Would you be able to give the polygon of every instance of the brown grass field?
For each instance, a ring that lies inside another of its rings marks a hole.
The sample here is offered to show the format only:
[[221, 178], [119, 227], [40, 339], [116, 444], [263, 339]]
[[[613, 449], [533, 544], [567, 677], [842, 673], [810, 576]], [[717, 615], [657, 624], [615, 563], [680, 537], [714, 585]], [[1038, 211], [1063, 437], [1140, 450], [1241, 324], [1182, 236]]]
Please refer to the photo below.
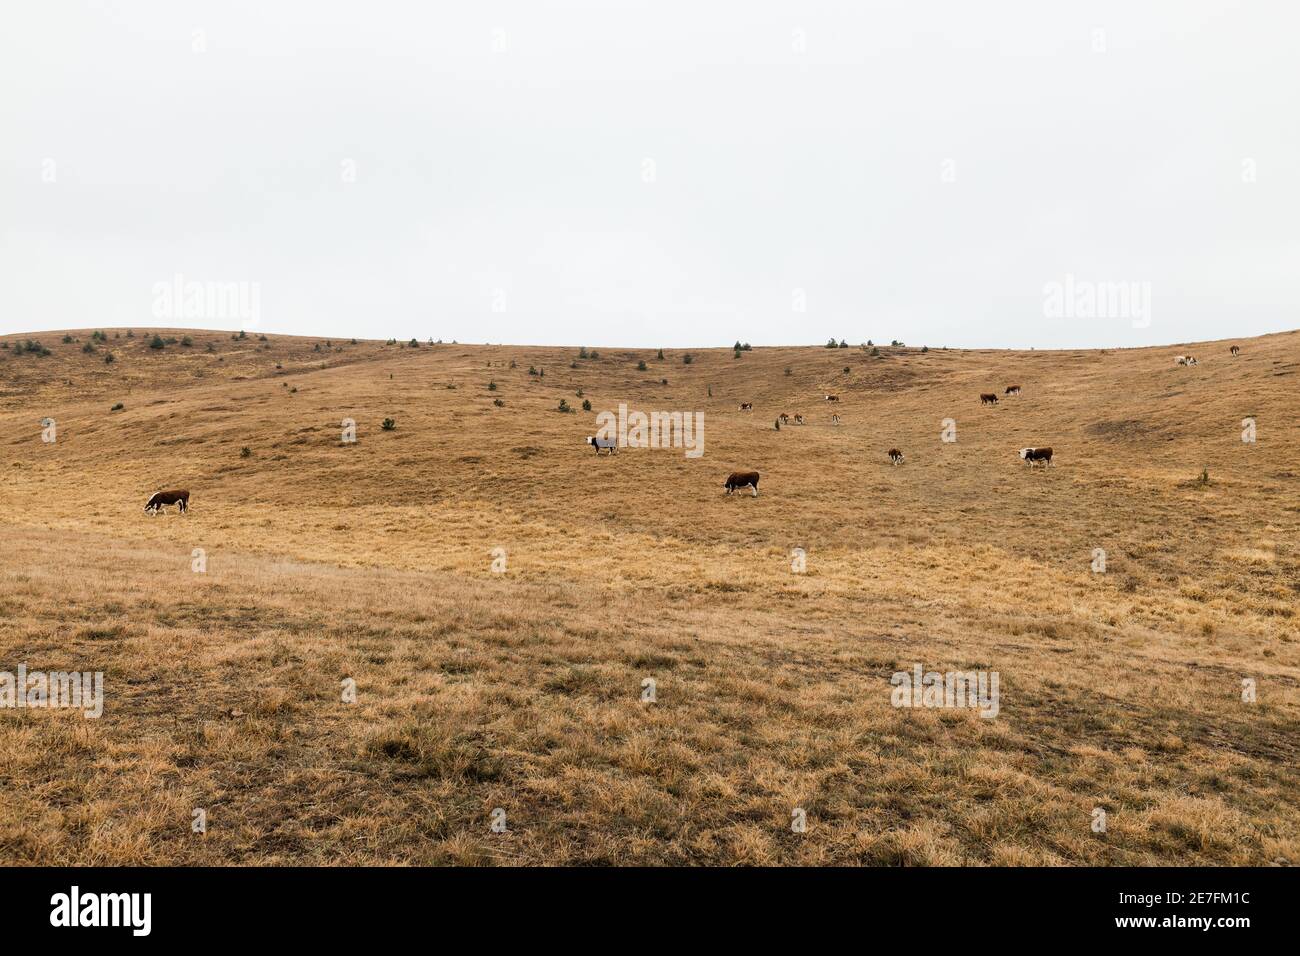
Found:
[[[190, 332], [194, 344], [149, 349], [150, 332], [115, 330], [89, 354], [90, 329], [0, 339], [0, 670], [103, 670], [106, 708], [98, 721], [67, 710], [0, 709], [0, 845], [6, 861], [31, 864], [1270, 865], [1300, 862], [1300, 546], [1300, 333], [1201, 344], [1127, 350], [1029, 352], [798, 347], [692, 351], [607, 350], [572, 367], [578, 348], [390, 344]], [[678, 449], [629, 449], [599, 458], [583, 443], [601, 409], [704, 411], [706, 453], [692, 461]], [[925, 668], [998, 671], [1001, 712], [891, 707], [892, 673]], [[190, 514], [142, 515], [145, 499], [158, 488], [189, 488]], [[761, 496], [723, 496], [724, 476], [741, 468], [761, 471]], [[1030, 470], [1016, 456], [1021, 445], [1052, 445], [1056, 466]], [[1024, 394], [985, 409], [977, 396], [1015, 382]], [[772, 428], [780, 411], [808, 415], [808, 426]], [[806, 549], [807, 573], [791, 573], [791, 549]], [[341, 442], [342, 419], [357, 420], [358, 442]], [[190, 831], [194, 808], [207, 810], [207, 834]], [[1257, 419], [1258, 442], [1241, 441], [1245, 417]], [[957, 442], [939, 440], [944, 418], [957, 421]], [[793, 808], [807, 811], [807, 832], [792, 832]], [[43, 417], [57, 422], [57, 441], [41, 441]], [[1106, 572], [1092, 572], [1093, 548], [1106, 549]], [[508, 833], [489, 826], [496, 807], [506, 810]], [[493, 548], [505, 548], [507, 571], [493, 572]], [[207, 572], [192, 571], [193, 548], [206, 552]], [[896, 444], [908, 459], [892, 468], [884, 453]], [[342, 701], [344, 679], [356, 680], [357, 702]], [[657, 701], [641, 701], [644, 679], [656, 681]], [[1243, 679], [1256, 681], [1257, 701], [1243, 701]], [[837, 427], [823, 393], [840, 395]], [[52, 354], [17, 351], [31, 337]]]

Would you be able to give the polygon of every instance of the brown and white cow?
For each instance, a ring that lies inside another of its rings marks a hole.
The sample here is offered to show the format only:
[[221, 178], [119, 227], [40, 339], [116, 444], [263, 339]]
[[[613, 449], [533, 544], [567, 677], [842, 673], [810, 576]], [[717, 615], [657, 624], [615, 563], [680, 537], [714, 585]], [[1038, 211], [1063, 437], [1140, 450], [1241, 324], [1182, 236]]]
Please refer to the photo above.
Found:
[[898, 448], [891, 448], [887, 454], [893, 465], [898, 465], [904, 462], [904, 455]]
[[156, 492], [148, 500], [144, 509], [144, 513], [156, 515], [168, 505], [176, 504], [180, 513], [185, 514], [188, 510], [189, 490], [174, 490]]
[[1234, 345], [1230, 347], [1230, 354], [1235, 357], [1240, 354], [1240, 348]]
[[782, 413], [779, 415], [779, 419], [782, 424], [789, 424], [790, 416], [786, 413]]
[[794, 417], [794, 425], [804, 425], [805, 421], [804, 416], [800, 414], [796, 414]]
[[1052, 464], [1053, 450], [1051, 447], [1036, 448], [1021, 448], [1018, 455], [1032, 468], [1037, 462], [1042, 462], [1045, 467]]
[[824, 399], [829, 402], [838, 402], [839, 400], [838, 395], [833, 395], [827, 394]]
[[1006, 387], [1004, 394], [1008, 396], [1018, 396], [1021, 391], [1021, 387], [1018, 385], [1011, 385]]
[[740, 403], [739, 410], [742, 411], [753, 411], [753, 404], [750, 402]]
[[980, 399], [982, 404], [989, 405], [989, 404], [996, 405], [998, 402], [998, 396], [994, 393], [980, 393]]
[[760, 476], [758, 472], [732, 472], [724, 483], [727, 495], [731, 495], [735, 491], [748, 487], [751, 488], [754, 497], [758, 496], [757, 488]]

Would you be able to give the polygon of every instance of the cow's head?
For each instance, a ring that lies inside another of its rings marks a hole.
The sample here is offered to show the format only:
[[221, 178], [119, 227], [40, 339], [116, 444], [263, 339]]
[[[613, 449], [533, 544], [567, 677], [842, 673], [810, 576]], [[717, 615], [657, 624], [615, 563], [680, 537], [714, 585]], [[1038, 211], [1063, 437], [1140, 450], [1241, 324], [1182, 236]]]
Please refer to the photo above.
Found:
[[1023, 459], [1027, 459], [1028, 455], [1036, 449], [1032, 448], [1023, 448], [1019, 450], [1019, 457]]

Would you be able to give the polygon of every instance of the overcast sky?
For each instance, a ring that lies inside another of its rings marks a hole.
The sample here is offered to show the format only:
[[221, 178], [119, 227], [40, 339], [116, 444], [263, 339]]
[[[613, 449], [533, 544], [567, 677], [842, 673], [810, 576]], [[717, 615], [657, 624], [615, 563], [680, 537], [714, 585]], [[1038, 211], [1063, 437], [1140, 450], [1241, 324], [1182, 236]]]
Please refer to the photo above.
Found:
[[[823, 343], [828, 337], [950, 346], [1129, 346], [1248, 335], [1300, 327], [1300, 5], [1289, 2], [780, 2], [319, 2], [69, 2], [5, 3], [0, 24], [0, 333], [101, 326], [241, 327], [291, 334], [640, 347]], [[159, 295], [180, 278], [199, 290], [243, 282], [245, 311], [228, 315], [200, 296], [197, 317]], [[1087, 301], [1105, 283], [1132, 296]]]

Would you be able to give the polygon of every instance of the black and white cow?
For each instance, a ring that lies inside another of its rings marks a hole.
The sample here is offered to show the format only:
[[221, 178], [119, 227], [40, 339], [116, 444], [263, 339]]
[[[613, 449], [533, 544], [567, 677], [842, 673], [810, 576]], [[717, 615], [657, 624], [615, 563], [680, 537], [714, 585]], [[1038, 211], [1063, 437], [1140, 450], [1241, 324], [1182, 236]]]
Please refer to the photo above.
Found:
[[601, 438], [589, 436], [586, 442], [592, 446], [598, 456], [602, 450], [607, 450], [610, 455], [617, 453], [617, 443], [615, 439], [609, 438]]
[[146, 514], [156, 515], [165, 509], [167, 505], [177, 504], [178, 511], [183, 514], [188, 511], [188, 503], [190, 494], [188, 490], [176, 490], [172, 491], [162, 491], [154, 493], [148, 500], [144, 509]]
[[1019, 457], [1025, 461], [1031, 468], [1037, 463], [1041, 462], [1045, 467], [1052, 464], [1053, 450], [1051, 447], [1046, 447], [1038, 448], [1030, 447], [1020, 449], [1019, 453]]
[[748, 487], [751, 489], [754, 497], [758, 496], [757, 488], [760, 476], [758, 472], [732, 472], [724, 483], [727, 495], [731, 495], [735, 491]]

